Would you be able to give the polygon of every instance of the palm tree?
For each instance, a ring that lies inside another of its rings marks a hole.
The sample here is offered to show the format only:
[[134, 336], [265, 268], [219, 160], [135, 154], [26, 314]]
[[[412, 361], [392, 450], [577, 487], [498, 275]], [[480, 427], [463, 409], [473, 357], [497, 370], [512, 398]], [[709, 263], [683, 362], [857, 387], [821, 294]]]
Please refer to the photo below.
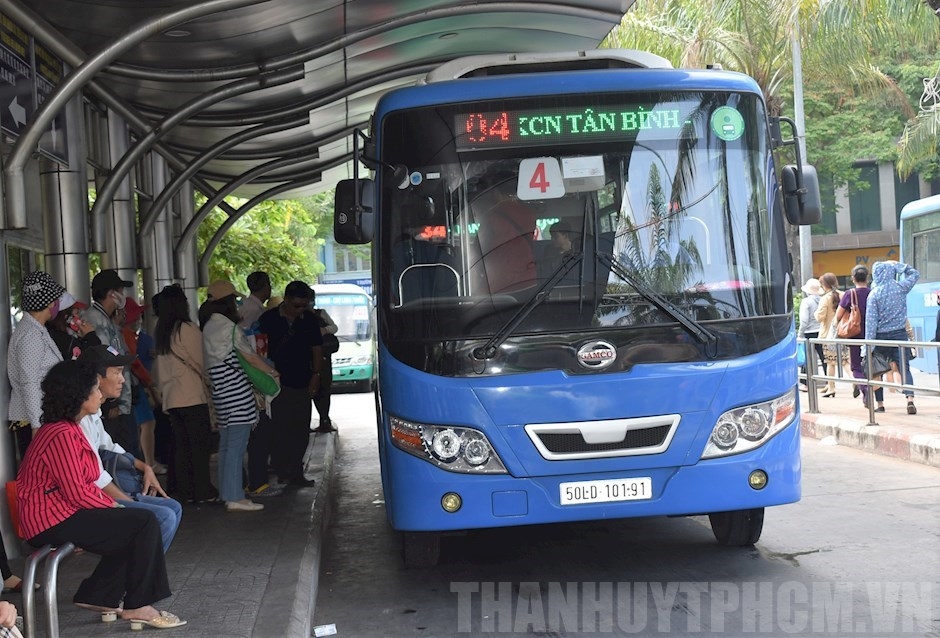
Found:
[[[750, 75], [761, 87], [771, 116], [780, 114], [784, 105], [782, 96], [793, 80], [792, 43], [797, 31], [802, 52], [804, 82], [820, 87], [835, 87], [862, 95], [885, 94], [909, 117], [914, 117], [917, 111], [894, 80], [881, 71], [875, 62], [877, 52], [886, 47], [896, 48], [899, 42], [917, 46], [934, 46], [938, 39], [938, 22], [929, 18], [929, 9], [924, 3], [908, 0], [671, 0], [637, 3], [601, 46], [641, 49], [662, 55], [678, 67], [701, 68], [711, 64]], [[799, 255], [795, 234], [791, 229], [790, 238], [791, 254]], [[913, 148], [923, 137], [915, 131], [908, 136]], [[932, 129], [937, 127], [935, 110]]]

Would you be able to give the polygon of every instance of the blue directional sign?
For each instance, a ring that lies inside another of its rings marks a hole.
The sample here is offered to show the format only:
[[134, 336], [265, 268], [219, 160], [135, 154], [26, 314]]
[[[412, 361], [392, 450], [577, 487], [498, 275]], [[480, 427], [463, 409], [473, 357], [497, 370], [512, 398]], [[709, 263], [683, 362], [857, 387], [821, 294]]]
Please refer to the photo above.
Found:
[[4, 14], [0, 13], [0, 126], [9, 133], [18, 136], [25, 128], [35, 109], [35, 96], [31, 58], [31, 39], [26, 31]]
[[[61, 82], [64, 72], [64, 63], [62, 59], [56, 56], [39, 41], [34, 39], [35, 77], [37, 108], [42, 106], [46, 99]], [[39, 143], [40, 151], [63, 164], [68, 166], [68, 152], [66, 124], [67, 120], [65, 111], [61, 110], [55, 117], [50, 126], [43, 134]]]

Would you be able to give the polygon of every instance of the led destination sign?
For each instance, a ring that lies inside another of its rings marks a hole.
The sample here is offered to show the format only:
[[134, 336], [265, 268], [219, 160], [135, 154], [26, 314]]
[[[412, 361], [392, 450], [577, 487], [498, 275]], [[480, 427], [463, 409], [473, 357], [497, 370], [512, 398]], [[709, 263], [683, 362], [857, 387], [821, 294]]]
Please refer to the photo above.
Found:
[[534, 146], [552, 144], [561, 144], [590, 141], [610, 141], [634, 136], [641, 131], [679, 131], [687, 121], [678, 108], [645, 108], [639, 105], [557, 110], [531, 111], [524, 112], [508, 110], [485, 112], [460, 113], [455, 116], [456, 145], [458, 151], [502, 147]]

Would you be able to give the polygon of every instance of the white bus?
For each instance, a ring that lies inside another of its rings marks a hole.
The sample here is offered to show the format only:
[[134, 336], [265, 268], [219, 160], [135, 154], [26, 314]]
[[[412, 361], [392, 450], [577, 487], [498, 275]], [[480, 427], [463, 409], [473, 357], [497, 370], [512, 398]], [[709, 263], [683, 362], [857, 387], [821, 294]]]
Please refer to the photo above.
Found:
[[339, 349], [332, 357], [333, 384], [338, 385], [352, 384], [361, 391], [372, 391], [375, 376], [374, 367], [374, 325], [371, 298], [362, 287], [351, 284], [318, 284], [313, 286], [316, 293], [316, 307], [324, 309], [338, 326], [337, 336], [339, 341]]

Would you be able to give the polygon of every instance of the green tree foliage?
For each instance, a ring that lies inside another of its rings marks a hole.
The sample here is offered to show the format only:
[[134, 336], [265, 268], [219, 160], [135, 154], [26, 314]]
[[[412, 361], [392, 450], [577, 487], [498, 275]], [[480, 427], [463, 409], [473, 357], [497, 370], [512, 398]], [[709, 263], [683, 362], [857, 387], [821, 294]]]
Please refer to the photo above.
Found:
[[[259, 204], [240, 218], [227, 232], [213, 253], [209, 263], [210, 280], [225, 278], [230, 280], [238, 287], [244, 288], [245, 279], [251, 271], [262, 270], [269, 273], [275, 295], [289, 282], [296, 279], [313, 283], [325, 267], [318, 260], [319, 249], [332, 233], [332, 193], [322, 193], [299, 201], [289, 200], [266, 201]], [[216, 207], [209, 215], [198, 231], [197, 245], [199, 254], [203, 253], [207, 244], [228, 216]], [[244, 200], [232, 197], [225, 200], [235, 209], [244, 204]], [[205, 202], [203, 197], [196, 207]]]

